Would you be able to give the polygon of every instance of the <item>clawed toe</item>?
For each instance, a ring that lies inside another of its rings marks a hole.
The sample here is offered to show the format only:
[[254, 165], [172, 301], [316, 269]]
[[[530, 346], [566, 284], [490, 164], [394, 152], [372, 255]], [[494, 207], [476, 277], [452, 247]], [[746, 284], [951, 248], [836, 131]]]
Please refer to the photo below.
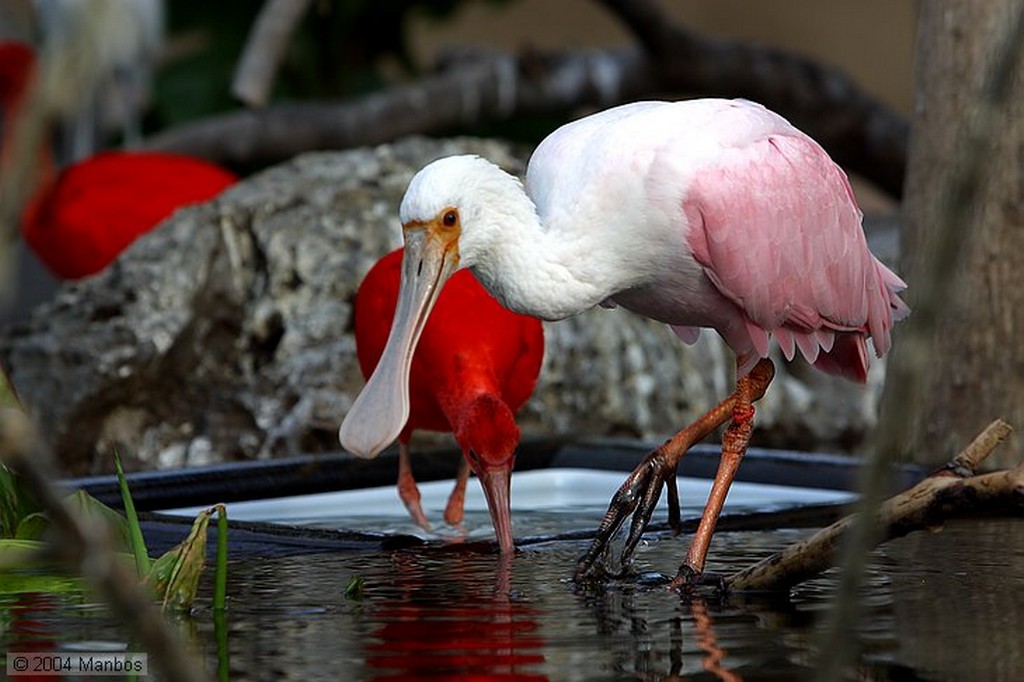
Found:
[[669, 490], [669, 519], [674, 529], [679, 527], [678, 492], [675, 485], [676, 465], [668, 462], [660, 449], [648, 455], [620, 487], [613, 498], [591, 545], [577, 563], [574, 579], [578, 581], [588, 576], [597, 577], [596, 573], [600, 572], [601, 576], [616, 577], [606, 566], [599, 566], [598, 559], [604, 555], [627, 517], [632, 516], [629, 532], [620, 555], [621, 570], [618, 575], [623, 575], [659, 501], [662, 487], [667, 483]]
[[724, 593], [726, 589], [725, 576], [719, 574], [699, 571], [684, 563], [679, 569], [676, 576], [669, 585], [670, 589], [686, 592], [691, 591], [700, 586], [708, 586], [713, 587], [718, 593]]
[[578, 562], [574, 578], [578, 580], [594, 573], [597, 560], [604, 555], [626, 517], [632, 514], [632, 523], [620, 558], [622, 566], [626, 567], [647, 526], [659, 499], [663, 483], [668, 489], [669, 525], [677, 535], [682, 529], [676, 475], [679, 463], [687, 450], [725, 422], [731, 422], [723, 437], [722, 456], [705, 509], [690, 546], [685, 563], [672, 583], [673, 587], [682, 588], [702, 584], [715, 584], [716, 577], [701, 574], [712, 535], [730, 486], [746, 450], [753, 424], [753, 403], [763, 396], [774, 375], [774, 364], [763, 357], [745, 376], [739, 376], [736, 388], [732, 394], [648, 455], [630, 475], [616, 493], [591, 545]]

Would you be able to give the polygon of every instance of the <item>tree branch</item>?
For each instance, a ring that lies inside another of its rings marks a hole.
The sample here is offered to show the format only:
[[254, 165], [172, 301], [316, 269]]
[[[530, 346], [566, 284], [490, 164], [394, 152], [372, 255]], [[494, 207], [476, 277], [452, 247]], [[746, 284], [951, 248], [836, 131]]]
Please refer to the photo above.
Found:
[[260, 108], [266, 105], [278, 67], [296, 27], [309, 8], [310, 0], [266, 0], [249, 35], [241, 58], [232, 81], [231, 91], [236, 98], [250, 108]]
[[[1020, 515], [1024, 509], [1024, 462], [1013, 469], [975, 476], [975, 469], [1013, 430], [1003, 420], [996, 420], [951, 462], [911, 488], [884, 502], [877, 511], [876, 520], [878, 544], [919, 530], [932, 529], [950, 519], [986, 513], [1005, 513], [1007, 509]], [[726, 578], [725, 583], [727, 591], [757, 591], [784, 590], [819, 574], [833, 565], [837, 548], [857, 517], [852, 514], [819, 531], [811, 537]]]
[[526, 114], [571, 114], [581, 107], [605, 107], [637, 99], [662, 96], [668, 92], [724, 96], [742, 96], [757, 100], [793, 120], [826, 147], [839, 163], [870, 180], [895, 197], [901, 194], [908, 130], [906, 120], [863, 92], [847, 76], [781, 50], [701, 37], [671, 23], [650, 2], [602, 1], [641, 37], [646, 48], [614, 48], [583, 51], [525, 52], [519, 55], [473, 52], [456, 61], [452, 67], [407, 85], [398, 86], [355, 101], [271, 106], [260, 112], [235, 112], [174, 128], [151, 138], [147, 147], [191, 154], [241, 169], [278, 162], [304, 151], [378, 144], [413, 133], [441, 133], [485, 121], [499, 121]]
[[616, 50], [549, 55], [531, 54], [525, 63], [513, 56], [489, 53], [463, 54], [452, 68], [408, 85], [395, 87], [352, 102], [275, 105], [259, 112], [238, 111], [182, 126], [150, 138], [146, 147], [192, 154], [237, 168], [277, 162], [300, 152], [321, 149], [340, 149], [383, 143], [404, 135], [434, 133], [478, 123], [483, 120], [503, 120], [519, 114], [564, 111], [580, 105], [608, 105], [636, 95], [652, 83], [637, 50]]
[[675, 88], [693, 90], [702, 94], [753, 99], [786, 116], [825, 147], [839, 164], [869, 178], [883, 190], [896, 197], [901, 196], [905, 172], [909, 124], [903, 117], [865, 92], [846, 74], [804, 57], [776, 48], [702, 36], [672, 22], [654, 0], [599, 0], [603, 5], [629, 28], [657, 66], [661, 81]]

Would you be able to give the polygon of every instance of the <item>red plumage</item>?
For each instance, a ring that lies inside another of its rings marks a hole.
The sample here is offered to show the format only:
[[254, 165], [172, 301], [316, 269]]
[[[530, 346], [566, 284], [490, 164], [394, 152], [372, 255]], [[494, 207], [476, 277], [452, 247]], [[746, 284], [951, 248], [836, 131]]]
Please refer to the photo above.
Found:
[[[410, 416], [398, 439], [404, 449], [415, 430], [452, 432], [483, 484], [488, 470], [511, 470], [520, 434], [513, 415], [526, 401], [534, 390], [543, 355], [543, 330], [539, 320], [506, 310], [480, 285], [470, 271], [457, 272], [445, 286], [422, 333], [413, 358], [410, 376]], [[364, 377], [369, 377], [380, 358], [390, 332], [398, 297], [404, 249], [397, 249], [379, 260], [365, 277], [355, 299], [355, 331], [358, 357]]]
[[54, 274], [65, 279], [77, 279], [100, 272], [136, 240], [168, 218], [179, 208], [213, 198], [237, 180], [234, 175], [214, 165], [186, 156], [163, 153], [129, 152], [104, 152], [68, 167], [44, 184], [29, 203], [23, 215], [22, 232], [27, 243]]
[[[151, 152], [104, 152], [56, 172], [53, 168], [49, 149], [40, 149], [41, 181], [22, 215], [22, 233], [27, 243], [54, 274], [65, 279], [77, 279], [97, 273], [108, 265], [133, 242], [168, 218], [180, 207], [210, 199], [238, 180], [235, 175], [215, 165], [185, 155]], [[0, 43], [0, 102], [10, 136], [10, 114], [18, 105], [34, 75], [35, 61], [32, 49], [23, 43]]]

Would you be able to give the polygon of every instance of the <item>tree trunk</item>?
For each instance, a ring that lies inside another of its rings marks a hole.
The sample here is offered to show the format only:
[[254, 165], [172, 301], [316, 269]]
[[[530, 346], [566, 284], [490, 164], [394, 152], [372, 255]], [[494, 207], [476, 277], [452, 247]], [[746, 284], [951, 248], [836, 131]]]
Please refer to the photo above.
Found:
[[[907, 299], [916, 312], [895, 330], [895, 346], [889, 367], [879, 445], [927, 463], [943, 463], [994, 418], [1004, 417], [1017, 431], [991, 464], [1007, 467], [1020, 459], [1024, 418], [1024, 221], [1024, 67], [1017, 55], [1005, 81], [1004, 103], [994, 110], [984, 108], [994, 97], [993, 65], [1010, 54], [1008, 35], [1024, 8], [1020, 0], [930, 0], [921, 4], [918, 31], [916, 88], [904, 209], [903, 268], [909, 287]], [[951, 258], [935, 257], [936, 249], [946, 248]]]

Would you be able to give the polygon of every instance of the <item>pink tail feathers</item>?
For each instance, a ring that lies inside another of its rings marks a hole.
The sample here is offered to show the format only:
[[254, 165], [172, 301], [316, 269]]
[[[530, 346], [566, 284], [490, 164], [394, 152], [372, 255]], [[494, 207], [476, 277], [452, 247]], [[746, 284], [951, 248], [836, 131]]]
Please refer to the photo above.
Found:
[[894, 322], [904, 319], [911, 312], [909, 307], [897, 294], [906, 288], [906, 283], [876, 258], [875, 262], [878, 275], [879, 295], [873, 297], [869, 307], [869, 319], [864, 331], [836, 331], [832, 348], [821, 353], [813, 364], [820, 370], [862, 383], [866, 382], [870, 359], [866, 343], [867, 335], [871, 337], [877, 357], [883, 357], [891, 347], [891, 330]]
[[[867, 322], [859, 328], [833, 326], [826, 321], [821, 327], [811, 329], [801, 326], [787, 324], [771, 331], [788, 361], [792, 360], [797, 350], [819, 370], [862, 383], [866, 382], [870, 361], [866, 339], [871, 338], [877, 357], [883, 357], [891, 347], [891, 330], [894, 322], [905, 318], [911, 310], [898, 294], [907, 286], [900, 278], [876, 259], [877, 289], [869, 293]], [[767, 356], [769, 332], [748, 320], [746, 327], [748, 339], [736, 345], [748, 348], [740, 352], [739, 374], [744, 374], [754, 366], [759, 358]]]
[[866, 338], [861, 332], [838, 332], [831, 350], [820, 354], [813, 364], [819, 370], [861, 383], [866, 383], [870, 360], [867, 349]]

